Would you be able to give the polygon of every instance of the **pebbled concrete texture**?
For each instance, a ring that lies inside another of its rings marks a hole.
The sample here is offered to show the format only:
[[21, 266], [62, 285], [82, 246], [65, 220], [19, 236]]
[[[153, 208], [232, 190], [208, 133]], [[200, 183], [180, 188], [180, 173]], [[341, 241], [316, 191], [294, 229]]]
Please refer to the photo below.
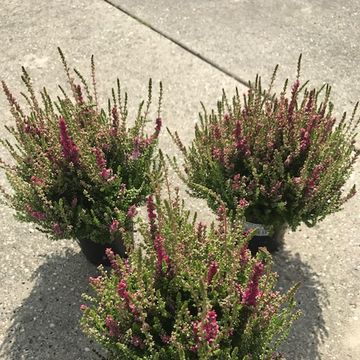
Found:
[[[117, 76], [128, 91], [132, 111], [146, 94], [147, 79], [151, 76], [155, 84], [163, 79], [165, 93], [163, 117], [166, 125], [177, 130], [186, 144], [191, 140], [201, 99], [207, 105], [214, 105], [223, 87], [230, 92], [236, 85], [243, 87], [230, 78], [114, 7], [102, 0], [79, 1], [11, 0], [0, 4], [0, 40], [3, 47], [0, 65], [0, 78], [7, 82], [17, 96], [22, 89], [20, 82], [20, 66], [25, 65], [30, 72], [38, 90], [45, 84], [53, 94], [58, 83], [65, 84], [56, 46], [62, 47], [70, 64], [88, 76], [90, 55], [95, 54], [100, 95], [105, 100]], [[269, 78], [274, 65], [281, 63], [280, 80], [295, 74], [297, 57], [300, 52], [304, 54], [303, 75], [317, 83], [328, 81], [335, 86], [333, 96], [337, 111], [348, 110], [360, 96], [359, 60], [358, 3], [350, 1], [292, 1], [281, 3], [274, 1], [222, 1], [206, 0], [175, 2], [164, 1], [112, 0], [137, 16], [245, 80], [252, 79], [257, 72]], [[0, 359], [8, 360], [27, 359], [41, 360], [84, 359], [96, 358], [90, 350], [94, 347], [78, 328], [80, 296], [87, 288], [86, 279], [96, 273], [96, 269], [85, 261], [75, 243], [70, 241], [52, 242], [28, 224], [22, 224], [15, 221], [10, 210], [0, 205]], [[275, 267], [279, 274], [280, 286], [286, 288], [298, 280], [302, 284], [297, 297], [303, 316], [295, 325], [283, 348], [288, 359], [360, 359], [360, 303], [359, 282], [360, 278], [359, 199], [357, 194], [339, 214], [334, 214], [312, 229], [303, 227], [294, 233], [287, 232], [285, 248], [275, 256]], [[0, 136], [7, 136], [2, 124], [13, 124], [4, 96], [0, 94]], [[165, 131], [159, 145], [171, 155], [177, 153]], [[202, 218], [210, 218], [203, 202], [191, 200], [191, 208], [200, 211]], [[349, 182], [354, 183], [359, 177], [360, 169], [358, 164]], [[7, 186], [4, 177], [0, 172], [0, 184]], [[1, 148], [0, 156], [9, 159]]]

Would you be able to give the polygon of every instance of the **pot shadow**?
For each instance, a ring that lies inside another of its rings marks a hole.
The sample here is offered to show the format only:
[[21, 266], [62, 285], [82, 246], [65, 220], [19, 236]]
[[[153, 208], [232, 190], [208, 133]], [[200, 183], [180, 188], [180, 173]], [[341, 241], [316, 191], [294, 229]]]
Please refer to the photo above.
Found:
[[299, 282], [300, 286], [296, 294], [297, 307], [301, 312], [301, 316], [294, 322], [289, 334], [282, 345], [280, 350], [285, 355], [286, 359], [297, 359], [310, 360], [320, 359], [319, 346], [325, 339], [328, 335], [323, 317], [322, 309], [327, 305], [327, 291], [319, 280], [318, 276], [309, 265], [302, 261], [298, 253], [294, 254], [284, 249], [281, 249], [273, 255], [274, 264], [273, 269], [279, 274], [278, 285], [279, 289], [283, 291], [288, 289], [295, 284]]
[[98, 348], [81, 331], [79, 321], [81, 316], [80, 305], [82, 301], [81, 294], [88, 291], [88, 277], [96, 275], [97, 271], [96, 267], [87, 262], [82, 254], [68, 250], [65, 254], [48, 256], [46, 260], [35, 272], [32, 276], [34, 283], [30, 294], [15, 311], [11, 319], [12, 323], [5, 336], [4, 341], [0, 348], [0, 357], [9, 360], [59, 360], [70, 359], [74, 360], [93, 359], [99, 359], [92, 350]]

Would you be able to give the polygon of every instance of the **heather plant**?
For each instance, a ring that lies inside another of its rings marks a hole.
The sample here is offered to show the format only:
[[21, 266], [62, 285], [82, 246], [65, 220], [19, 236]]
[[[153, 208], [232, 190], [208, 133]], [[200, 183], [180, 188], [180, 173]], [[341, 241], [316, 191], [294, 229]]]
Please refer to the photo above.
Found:
[[346, 112], [338, 122], [333, 114], [334, 105], [330, 101], [331, 88], [327, 84], [318, 89], [308, 87], [308, 82], [300, 83], [300, 57], [298, 67], [298, 74], [288, 96], [288, 80], [284, 83], [283, 91], [278, 95], [271, 95], [277, 68], [274, 73], [269, 88], [263, 91], [260, 77], [256, 77], [255, 83], [249, 83], [249, 91], [241, 97], [237, 89], [231, 102], [224, 93], [217, 105], [217, 111], [208, 111], [203, 107], [199, 122], [195, 127], [195, 137], [189, 147], [184, 146], [177, 133], [171, 134], [184, 158], [184, 173], [174, 158], [172, 162], [176, 170], [189, 187], [193, 195], [207, 199], [209, 205], [214, 211], [218, 206], [220, 198], [230, 210], [234, 211], [240, 201], [245, 210], [246, 219], [251, 222], [264, 224], [270, 232], [275, 231], [287, 224], [294, 230], [303, 222], [308, 226], [312, 226], [329, 214], [339, 211], [344, 203], [355, 194], [355, 186], [346, 194], [344, 187], [360, 151], [355, 145], [355, 138], [359, 122], [356, 118], [357, 103], [350, 119], [346, 120]]
[[283, 294], [275, 290], [276, 274], [271, 271], [271, 256], [265, 250], [252, 257], [247, 249], [248, 235], [243, 233], [243, 221], [242, 208], [238, 211], [236, 221], [229, 223], [224, 205], [219, 208], [217, 225], [206, 226], [196, 222], [196, 216], [192, 217], [177, 193], [175, 197], [164, 200], [150, 195], [147, 199], [148, 222], [141, 221], [139, 229], [144, 239], [125, 260], [115, 256], [109, 248], [107, 254], [112, 266], [111, 273], [99, 266], [100, 276], [90, 279], [92, 295], [83, 294], [86, 304], [80, 305], [83, 315], [81, 321], [83, 331], [106, 349], [108, 359], [278, 359], [283, 357], [277, 352], [278, 346], [286, 337], [291, 324], [298, 314], [294, 309], [295, 303], [294, 299], [295, 287]]
[[61, 95], [53, 101], [45, 87], [41, 92], [39, 101], [27, 70], [22, 69], [22, 79], [28, 94], [22, 94], [28, 104], [28, 111], [23, 110], [3, 80], [2, 86], [10, 106], [11, 113], [15, 121], [15, 126], [6, 127], [16, 140], [15, 144], [6, 139], [1, 141], [13, 158], [15, 165], [9, 165], [1, 160], [1, 166], [5, 171], [12, 190], [11, 194], [2, 189], [6, 204], [15, 209], [18, 219], [35, 223], [40, 229], [54, 238], [85, 238], [97, 243], [108, 243], [121, 232], [130, 227], [129, 223], [136, 212], [136, 206], [143, 203], [147, 195], [152, 192], [153, 159], [162, 122], [160, 114], [162, 91], [161, 83], [157, 118], [154, 131], [148, 135], [146, 131], [152, 97], [152, 86], [150, 80], [147, 103], [141, 102], [133, 127], [128, 127], [127, 121], [128, 117], [127, 94], [122, 94], [119, 79], [106, 109], [100, 107], [96, 87], [94, 58], [91, 58], [91, 86], [87, 83], [84, 77], [75, 69], [71, 72], [60, 48], [60, 54], [71, 93], [69, 96], [60, 85]]

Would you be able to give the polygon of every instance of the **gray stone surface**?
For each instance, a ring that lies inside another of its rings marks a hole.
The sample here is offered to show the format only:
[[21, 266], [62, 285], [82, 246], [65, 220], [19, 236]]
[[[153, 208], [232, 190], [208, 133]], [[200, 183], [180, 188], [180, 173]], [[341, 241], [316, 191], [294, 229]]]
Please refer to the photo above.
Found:
[[[40, 89], [45, 83], [54, 94], [58, 83], [64, 83], [56, 46], [62, 47], [71, 65], [88, 75], [90, 55], [94, 53], [98, 67], [98, 79], [102, 99], [106, 97], [117, 76], [129, 92], [132, 109], [145, 96], [147, 79], [151, 76], [155, 83], [163, 79], [165, 92], [163, 115], [166, 125], [178, 131], [185, 142], [190, 141], [201, 99], [207, 104], [214, 104], [222, 88], [231, 89], [236, 85], [233, 80], [103, 1], [10, 0], [0, 5], [0, 40], [2, 47], [0, 75], [18, 95], [20, 89], [20, 65], [26, 65]], [[130, 11], [246, 80], [253, 78], [256, 71], [269, 76], [275, 63], [281, 63], [280, 79], [294, 74], [298, 52], [304, 52], [304, 78], [310, 78], [317, 83], [328, 81], [334, 84], [334, 98], [339, 110], [347, 109], [360, 97], [359, 72], [359, 42], [357, 2], [293, 1], [280, 3], [275, 1], [218, 1], [208, 0], [172, 2], [162, 0], [142, 2], [121, 0], [121, 4]], [[91, 359], [92, 344], [82, 335], [78, 327], [80, 294], [86, 290], [86, 278], [97, 271], [83, 259], [76, 244], [70, 241], [51, 242], [30, 225], [16, 222], [8, 208], [0, 206], [0, 358], [5, 360], [30, 359], [38, 360]], [[283, 349], [288, 359], [360, 359], [360, 297], [358, 284], [360, 279], [359, 200], [357, 196], [345, 206], [344, 211], [329, 217], [313, 229], [302, 228], [295, 233], [287, 233], [285, 249], [275, 257], [281, 287], [288, 287], [295, 281], [302, 282], [297, 299], [304, 315], [294, 327]], [[2, 125], [12, 123], [4, 96], [0, 95], [0, 117]], [[177, 154], [165, 132], [161, 141], [161, 147], [171, 154]], [[191, 201], [192, 208], [200, 210], [203, 218], [208, 218], [204, 203]], [[359, 178], [360, 169], [358, 164], [350, 182]], [[0, 183], [7, 185], [4, 176], [0, 173]], [[7, 136], [1, 125], [0, 136]], [[7, 157], [1, 148], [0, 157]]]
[[269, 78], [275, 65], [280, 63], [281, 69], [280, 77], [295, 78], [297, 58], [303, 52], [303, 71], [304, 79], [310, 79], [316, 83], [330, 82], [334, 86], [334, 92], [341, 107], [346, 106], [360, 99], [360, 34], [358, 27], [360, 20], [360, 2], [349, 0], [342, 1], [332, 0], [292, 0], [288, 1], [264, 0], [199, 0], [195, 1], [187, 0], [175, 2], [164, 0], [143, 1], [139, 0], [107, 0], [121, 7], [216, 63], [231, 71], [246, 81], [254, 79], [256, 72]]

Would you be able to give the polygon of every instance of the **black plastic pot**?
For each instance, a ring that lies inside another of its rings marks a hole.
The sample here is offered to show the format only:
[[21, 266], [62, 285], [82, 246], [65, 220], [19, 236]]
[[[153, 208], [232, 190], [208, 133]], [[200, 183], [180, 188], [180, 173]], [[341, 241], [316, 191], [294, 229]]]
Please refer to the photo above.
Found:
[[114, 242], [102, 244], [96, 243], [88, 239], [84, 238], [76, 239], [83, 253], [88, 261], [97, 266], [101, 264], [105, 266], [109, 266], [110, 264], [105, 252], [106, 248], [111, 248], [114, 253], [119, 255], [122, 257], [127, 257], [125, 248], [123, 240], [120, 236], [112, 241]]
[[281, 249], [283, 242], [284, 237], [287, 227], [286, 225], [285, 225], [278, 229], [272, 234], [267, 233], [263, 232], [258, 235], [254, 235], [248, 243], [248, 247], [254, 257], [261, 247], [266, 248], [271, 254]]

